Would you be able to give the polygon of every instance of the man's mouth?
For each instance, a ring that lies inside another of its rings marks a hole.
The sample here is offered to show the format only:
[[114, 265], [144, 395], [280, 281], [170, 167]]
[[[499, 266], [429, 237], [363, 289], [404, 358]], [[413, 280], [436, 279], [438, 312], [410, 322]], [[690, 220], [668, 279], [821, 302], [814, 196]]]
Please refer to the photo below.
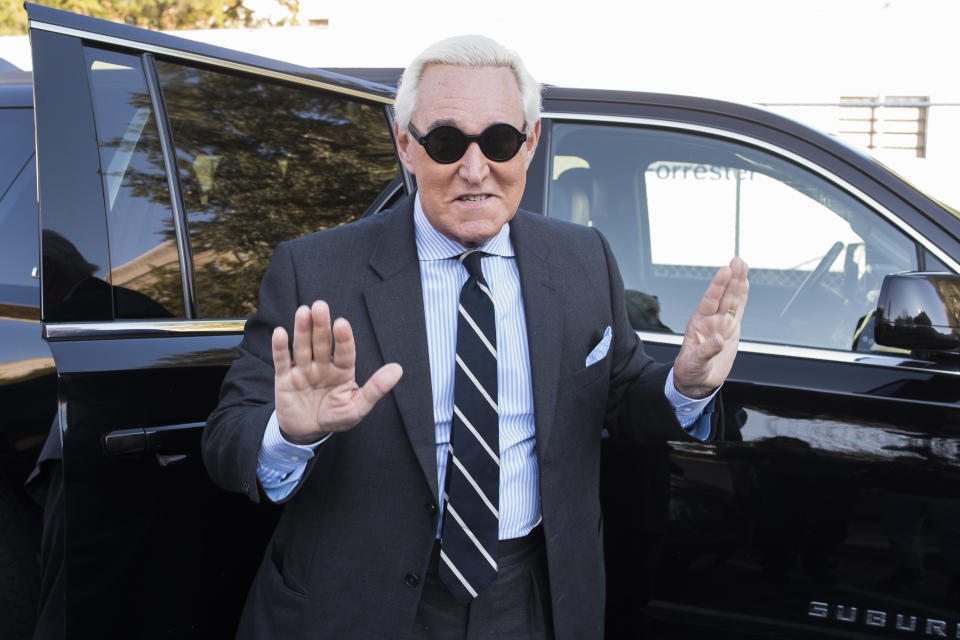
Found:
[[469, 195], [464, 195], [457, 198], [458, 200], [472, 202], [480, 201], [490, 197], [488, 194], [467, 194]]

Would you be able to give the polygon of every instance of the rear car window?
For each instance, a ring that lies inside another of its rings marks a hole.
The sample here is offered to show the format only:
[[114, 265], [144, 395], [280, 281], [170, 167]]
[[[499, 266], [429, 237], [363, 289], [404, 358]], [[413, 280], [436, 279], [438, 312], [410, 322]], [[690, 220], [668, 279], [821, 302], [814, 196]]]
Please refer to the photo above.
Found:
[[36, 277], [39, 251], [37, 224], [36, 178], [34, 154], [34, 130], [32, 109], [23, 108], [0, 108], [0, 139], [3, 143], [0, 159], [0, 316], [39, 320], [39, 289]]
[[3, 148], [0, 154], [0, 197], [8, 189], [16, 176], [20, 173], [28, 159], [32, 156], [34, 149], [34, 126], [32, 109], [22, 108], [0, 108], [0, 138]]

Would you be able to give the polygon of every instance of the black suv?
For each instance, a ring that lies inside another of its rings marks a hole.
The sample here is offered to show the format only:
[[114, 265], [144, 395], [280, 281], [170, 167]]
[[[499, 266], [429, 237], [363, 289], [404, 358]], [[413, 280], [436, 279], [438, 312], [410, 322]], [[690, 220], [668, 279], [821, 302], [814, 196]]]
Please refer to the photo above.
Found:
[[[650, 352], [663, 362], [675, 357], [688, 316], [717, 266], [736, 253], [750, 262], [752, 286], [738, 361], [724, 389], [727, 432], [720, 442], [642, 448], [605, 443], [603, 488], [609, 587], [608, 637], [700, 637], [851, 637], [960, 636], [960, 217], [854, 150], [790, 120], [745, 106], [688, 97], [546, 88], [541, 145], [530, 170], [522, 207], [601, 229], [609, 239], [623, 272], [631, 320]], [[51, 503], [44, 532], [44, 600], [63, 612], [68, 637], [230, 637], [277, 511], [219, 491], [208, 480], [198, 453], [200, 434], [256, 299], [257, 285], [276, 242], [378, 213], [414, 187], [396, 159], [391, 130], [392, 85], [299, 67], [29, 4], [33, 57], [33, 100], [25, 81], [0, 90], [4, 158], [0, 159], [2, 444], [0, 588], [37, 598], [40, 520], [21, 487], [43, 444], [48, 446], [30, 490]], [[33, 161], [31, 105], [36, 109], [36, 165]], [[692, 227], [705, 242], [676, 241]], [[26, 627], [32, 612], [14, 604]]]

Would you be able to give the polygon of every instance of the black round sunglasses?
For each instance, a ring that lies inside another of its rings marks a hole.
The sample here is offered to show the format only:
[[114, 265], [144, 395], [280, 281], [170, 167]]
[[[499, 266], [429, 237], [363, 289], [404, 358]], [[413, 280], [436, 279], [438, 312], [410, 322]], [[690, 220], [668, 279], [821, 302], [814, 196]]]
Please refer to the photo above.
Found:
[[477, 135], [467, 135], [456, 127], [449, 125], [439, 125], [424, 135], [420, 135], [411, 123], [407, 128], [416, 141], [422, 145], [430, 158], [441, 164], [449, 164], [460, 160], [466, 152], [471, 142], [477, 142], [482, 153], [489, 159], [495, 162], [506, 162], [515, 156], [528, 136], [507, 123], [496, 123], [489, 126]]

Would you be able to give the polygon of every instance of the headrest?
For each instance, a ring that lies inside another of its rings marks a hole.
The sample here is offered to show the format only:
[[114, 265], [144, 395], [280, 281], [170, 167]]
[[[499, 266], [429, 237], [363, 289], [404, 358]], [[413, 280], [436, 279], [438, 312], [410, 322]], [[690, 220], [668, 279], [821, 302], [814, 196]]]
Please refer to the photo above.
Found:
[[593, 173], [589, 168], [578, 168], [567, 169], [558, 177], [549, 197], [548, 208], [550, 216], [583, 225], [590, 225], [591, 217], [591, 208], [594, 196], [594, 186]]

